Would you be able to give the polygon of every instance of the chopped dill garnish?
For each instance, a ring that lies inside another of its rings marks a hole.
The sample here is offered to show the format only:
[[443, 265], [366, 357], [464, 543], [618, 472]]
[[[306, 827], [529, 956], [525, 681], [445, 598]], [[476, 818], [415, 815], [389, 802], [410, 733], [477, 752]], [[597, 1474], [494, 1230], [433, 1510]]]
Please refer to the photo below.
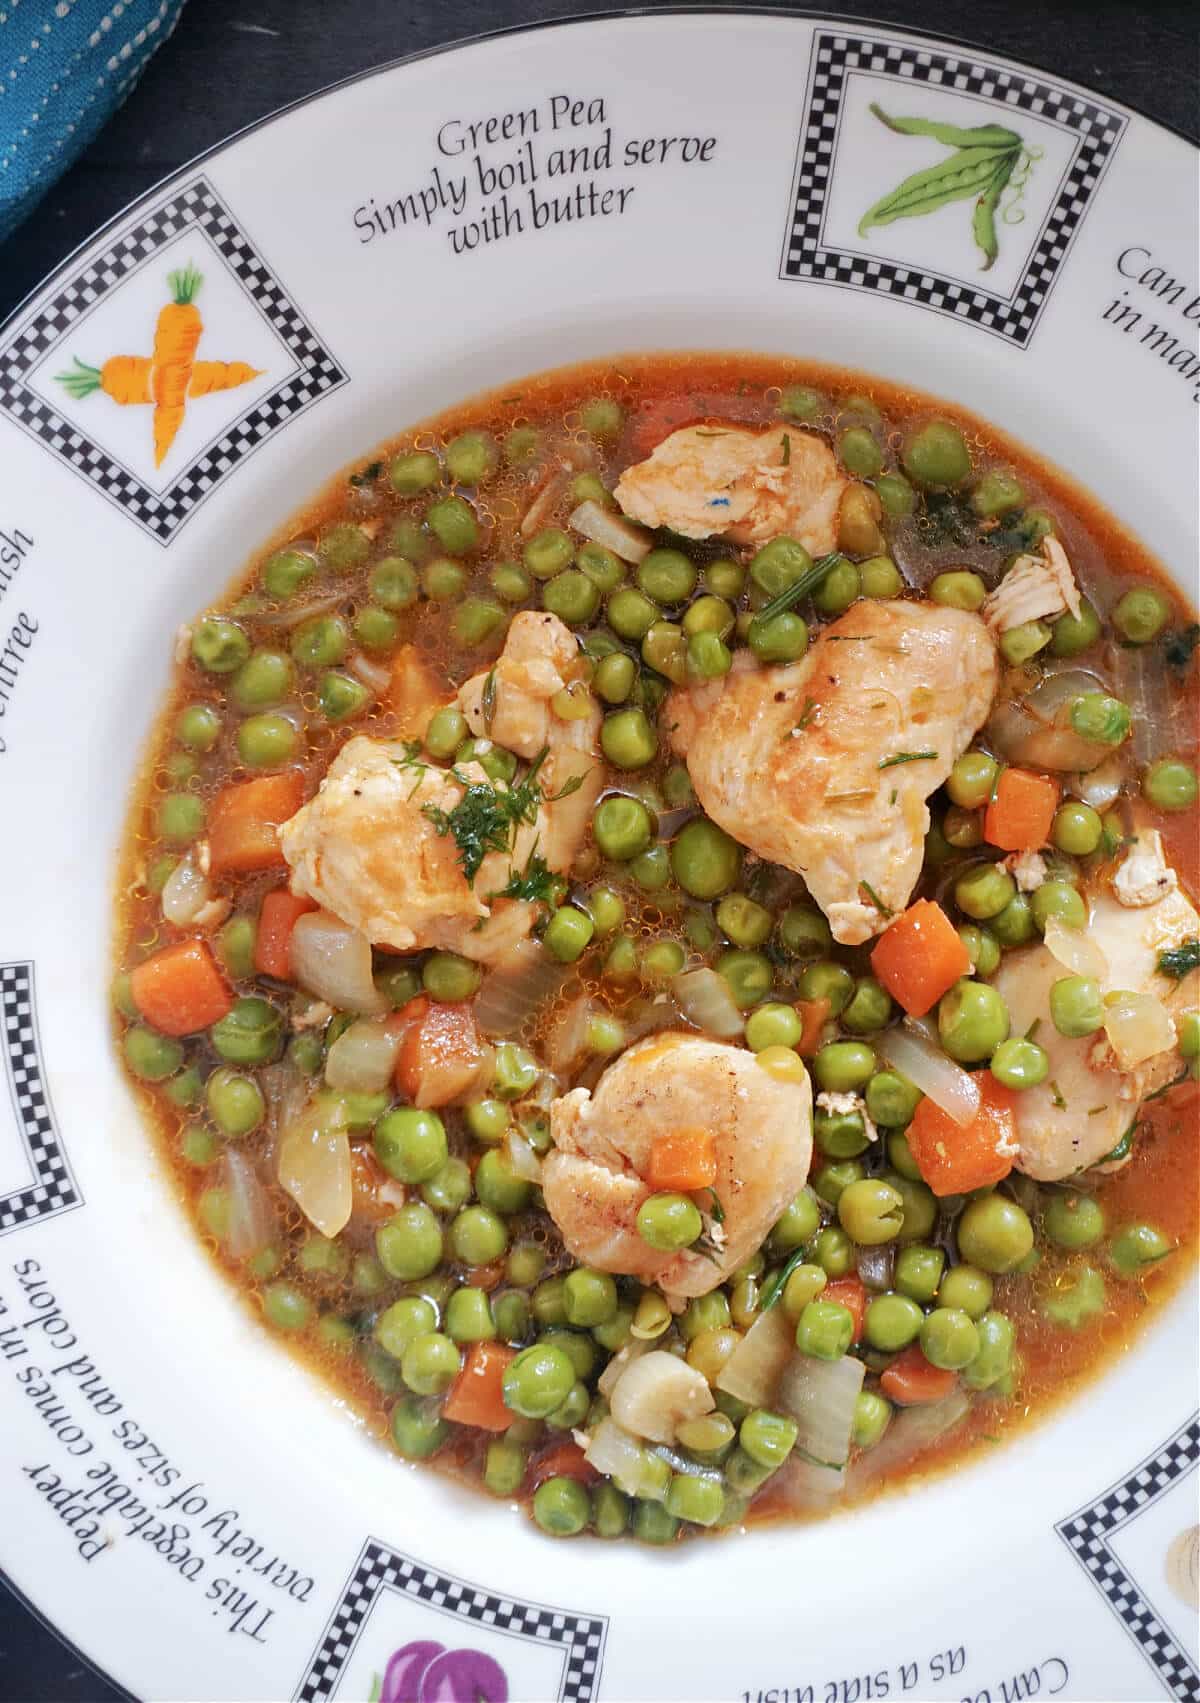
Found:
[[560, 888], [560, 877], [550, 870], [535, 847], [530, 853], [523, 871], [511, 869], [507, 883], [498, 893], [490, 896], [511, 898], [531, 902], [543, 902], [555, 908]]
[[790, 465], [791, 455], [791, 442], [789, 433], [785, 432], [782, 437], [782, 450], [781, 465], [786, 466]]
[[865, 897], [883, 917], [890, 917], [894, 915], [893, 910], [883, 903], [869, 883], [864, 880], [859, 883], [858, 892]]
[[496, 668], [494, 664], [486, 676], [481, 696], [481, 709], [485, 730], [490, 736], [496, 705]]
[[814, 698], [807, 697], [800, 717], [795, 726], [795, 731], [802, 731], [811, 725], [817, 714], [819, 706]]
[[1174, 666], [1181, 668], [1186, 667], [1200, 642], [1200, 623], [1194, 623], [1179, 631], [1169, 634], [1164, 641], [1164, 653], [1167, 661]]
[[379, 476], [382, 470], [382, 461], [376, 460], [350, 476], [349, 482], [352, 487], [360, 488], [374, 482]]
[[725, 1220], [725, 1211], [715, 1189], [710, 1187], [705, 1191], [711, 1196], [712, 1204], [710, 1215], [716, 1224], [723, 1224]]
[[1186, 938], [1174, 947], [1161, 950], [1158, 955], [1157, 965], [1159, 972], [1179, 980], [1200, 966], [1200, 938], [1192, 936]]
[[880, 760], [877, 766], [880, 771], [896, 766], [913, 762], [927, 760], [936, 760], [938, 753], [932, 750], [924, 750], [913, 752], [901, 752]]
[[465, 792], [449, 812], [429, 803], [421, 808], [440, 835], [452, 835], [458, 847], [459, 862], [470, 885], [489, 852], [504, 852], [512, 849], [520, 825], [536, 823], [539, 804], [567, 797], [582, 785], [583, 775], [572, 777], [558, 793], [547, 798], [537, 778], [549, 748], [544, 746], [521, 781], [509, 785], [472, 781], [455, 767], [449, 771]]
[[1041, 1024], [1041, 1018], [1035, 1017], [1027, 1029], [1024, 1037], [1026, 1040], [1033, 1041]]
[[1051, 1079], [1048, 1085], [1051, 1091], [1053, 1104], [1056, 1109], [1066, 1109], [1068, 1103], [1062, 1094], [1058, 1086], [1057, 1082]]
[[1086, 1115], [1090, 1118], [1094, 1116], [1103, 1114], [1108, 1108], [1104, 1105], [1099, 1105], [1089, 1109]]

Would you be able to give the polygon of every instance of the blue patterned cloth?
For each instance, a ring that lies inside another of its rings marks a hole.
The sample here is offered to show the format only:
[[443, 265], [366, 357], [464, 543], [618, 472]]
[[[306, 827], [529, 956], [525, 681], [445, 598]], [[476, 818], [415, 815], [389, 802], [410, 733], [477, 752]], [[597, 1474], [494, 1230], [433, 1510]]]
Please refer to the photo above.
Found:
[[173, 29], [184, 0], [0, 0], [0, 241], [9, 235], [95, 136], [131, 90], [151, 56]]

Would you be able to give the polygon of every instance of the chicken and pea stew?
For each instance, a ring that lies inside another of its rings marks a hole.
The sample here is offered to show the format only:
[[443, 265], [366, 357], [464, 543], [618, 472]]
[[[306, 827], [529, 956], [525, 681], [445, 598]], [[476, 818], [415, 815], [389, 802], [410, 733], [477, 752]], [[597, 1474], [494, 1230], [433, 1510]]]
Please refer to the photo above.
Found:
[[179, 635], [175, 681], [130, 821], [115, 1007], [121, 1051], [160, 1132], [200, 1235], [266, 1321], [337, 1382], [395, 1450], [525, 1506], [541, 1530], [663, 1543], [757, 1519], [822, 1512], [1010, 1433], [1121, 1349], [1182, 1273], [1195, 1239], [1196, 1084], [1200, 1046], [1195, 619], [1133, 541], [1078, 492], [978, 422], [874, 382], [752, 357], [661, 357], [542, 376], [412, 432], [337, 483], [232, 594]]

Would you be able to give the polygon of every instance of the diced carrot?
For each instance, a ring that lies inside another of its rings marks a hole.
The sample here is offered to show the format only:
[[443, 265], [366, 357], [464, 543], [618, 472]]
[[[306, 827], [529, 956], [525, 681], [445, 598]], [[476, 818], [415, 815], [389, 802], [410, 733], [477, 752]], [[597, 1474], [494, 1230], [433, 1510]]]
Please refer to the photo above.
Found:
[[408, 1017], [395, 1068], [395, 1086], [420, 1108], [442, 1107], [480, 1091], [491, 1069], [492, 1050], [480, 1037], [471, 1007], [465, 1004], [445, 1004], [427, 1001], [424, 1010], [416, 1014], [411, 1010], [419, 1002], [411, 1000], [398, 1016]]
[[717, 1172], [714, 1138], [711, 1132], [701, 1127], [690, 1127], [662, 1133], [652, 1142], [645, 1180], [656, 1190], [692, 1191], [712, 1187], [716, 1180]]
[[461, 1371], [449, 1390], [442, 1411], [445, 1418], [454, 1422], [493, 1432], [505, 1431], [516, 1417], [503, 1401], [503, 1376], [516, 1351], [505, 1345], [488, 1341], [471, 1343]]
[[284, 864], [277, 829], [297, 812], [304, 800], [304, 776], [299, 770], [288, 771], [226, 786], [214, 799], [209, 815], [209, 841], [213, 873], [245, 873], [273, 868]]
[[802, 1032], [795, 1049], [803, 1058], [813, 1057], [820, 1045], [823, 1031], [831, 1013], [831, 1003], [826, 997], [808, 1001], [797, 1001], [795, 1008], [802, 1021]]
[[880, 1378], [881, 1389], [889, 1399], [901, 1406], [928, 1404], [943, 1399], [954, 1389], [957, 1378], [956, 1373], [934, 1367], [925, 1357], [918, 1344], [914, 1343], [897, 1355], [885, 1369]]
[[984, 836], [988, 843], [1008, 851], [1036, 850], [1047, 842], [1059, 798], [1059, 785], [1047, 776], [1016, 768], [1005, 768], [1000, 774], [993, 797], [985, 813]]
[[582, 1449], [573, 1442], [565, 1442], [553, 1446], [534, 1461], [529, 1470], [526, 1487], [531, 1492], [550, 1477], [563, 1476], [591, 1484], [600, 1476], [586, 1460]]
[[234, 1000], [219, 971], [207, 942], [193, 937], [164, 948], [132, 969], [130, 977], [131, 996], [144, 1020], [163, 1033], [177, 1037], [194, 1033], [215, 1023], [231, 1009]]
[[262, 901], [255, 940], [255, 967], [258, 972], [286, 981], [291, 977], [290, 952], [291, 936], [296, 922], [300, 916], [319, 908], [311, 898], [292, 894], [286, 887], [269, 892]]
[[404, 644], [397, 653], [392, 663], [390, 681], [384, 695], [387, 705], [397, 717], [396, 735], [403, 739], [422, 738], [434, 713], [450, 701], [453, 695], [436, 676], [413, 644]]
[[853, 1342], [860, 1341], [864, 1326], [867, 1297], [864, 1285], [858, 1276], [854, 1275], [828, 1281], [817, 1297], [822, 1302], [828, 1301], [842, 1305], [853, 1315], [855, 1328]]
[[952, 923], [938, 904], [923, 898], [914, 903], [882, 933], [871, 954], [871, 964], [878, 981], [911, 1017], [924, 1016], [960, 977], [970, 974], [971, 958]]
[[986, 1071], [975, 1076], [981, 1091], [980, 1107], [972, 1124], [961, 1126], [927, 1096], [920, 1102], [906, 1131], [909, 1148], [925, 1182], [937, 1196], [963, 1193], [1001, 1181], [1011, 1170], [1016, 1149], [1015, 1126], [1016, 1094]]

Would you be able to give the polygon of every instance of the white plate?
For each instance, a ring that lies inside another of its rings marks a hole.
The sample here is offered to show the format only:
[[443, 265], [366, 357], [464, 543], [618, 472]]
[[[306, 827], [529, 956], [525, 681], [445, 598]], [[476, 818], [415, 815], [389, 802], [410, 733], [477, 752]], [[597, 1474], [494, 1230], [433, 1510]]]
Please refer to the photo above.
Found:
[[[0, 1560], [20, 1591], [117, 1683], [154, 1698], [364, 1698], [394, 1650], [419, 1639], [492, 1653], [514, 1698], [824, 1700], [1197, 1695], [1196, 1618], [1163, 1571], [1167, 1546], [1195, 1522], [1195, 1317], [1189, 1292], [1087, 1396], [988, 1461], [826, 1524], [659, 1552], [540, 1539], [521, 1518], [387, 1457], [285, 1352], [255, 1329], [186, 1230], [110, 1055], [106, 1015], [114, 854], [149, 710], [167, 679], [171, 633], [334, 468], [428, 411], [530, 370], [630, 348], [746, 347], [833, 359], [964, 402], [1080, 477], [1182, 577], [1193, 571], [1198, 295], [1194, 151], [1147, 120], [1038, 71], [880, 26], [743, 12], [617, 17], [495, 37], [365, 76], [259, 126], [161, 186], [70, 261], [0, 335], [0, 925], [5, 1082], [0, 1087]], [[191, 261], [204, 273], [202, 355], [263, 369], [243, 386], [193, 401], [162, 468], [154, 467], [149, 409], [67, 397], [55, 377], [70, 361], [149, 352], [168, 269]], [[869, 101], [906, 116], [1010, 126], [1037, 159], [989, 271], [972, 240], [969, 202], [858, 235], [862, 213], [903, 176], [942, 156], [938, 142], [884, 130]]]

